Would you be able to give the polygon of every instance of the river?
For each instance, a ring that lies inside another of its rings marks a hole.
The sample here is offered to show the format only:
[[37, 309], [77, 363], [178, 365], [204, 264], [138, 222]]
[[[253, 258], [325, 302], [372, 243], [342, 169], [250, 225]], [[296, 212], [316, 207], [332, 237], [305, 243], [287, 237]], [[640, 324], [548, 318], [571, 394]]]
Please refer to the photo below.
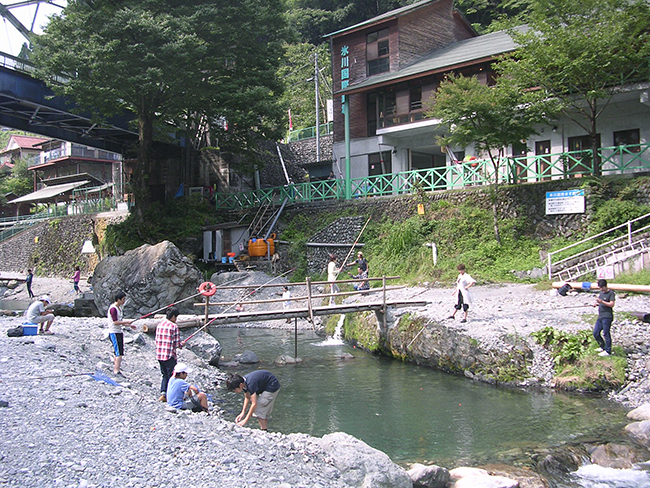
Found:
[[[496, 387], [424, 367], [372, 355], [336, 340], [325, 339], [308, 330], [298, 332], [298, 356], [304, 360], [296, 365], [277, 366], [272, 363], [280, 354], [294, 356], [294, 330], [227, 328], [213, 328], [212, 333], [222, 344], [224, 356], [228, 359], [245, 350], [255, 351], [262, 363], [235, 370], [242, 375], [256, 369], [269, 369], [277, 376], [282, 386], [268, 430], [286, 433], [299, 432], [317, 436], [339, 431], [345, 432], [384, 452], [398, 464], [418, 462], [451, 468], [462, 465], [474, 466], [492, 463], [528, 465], [532, 453], [575, 440], [611, 442], [619, 439], [626, 421], [624, 408], [606, 399], [553, 392], [528, 392]], [[650, 479], [645, 472], [635, 473], [630, 485], [629, 473], [620, 470], [600, 471], [596, 468], [579, 473], [574, 481], [556, 486], [636, 488], [650, 488]], [[227, 394], [221, 406], [226, 410], [226, 417], [235, 417], [241, 409], [242, 395]], [[343, 359], [345, 353], [353, 355], [354, 359]], [[604, 484], [597, 480], [610, 477]]]

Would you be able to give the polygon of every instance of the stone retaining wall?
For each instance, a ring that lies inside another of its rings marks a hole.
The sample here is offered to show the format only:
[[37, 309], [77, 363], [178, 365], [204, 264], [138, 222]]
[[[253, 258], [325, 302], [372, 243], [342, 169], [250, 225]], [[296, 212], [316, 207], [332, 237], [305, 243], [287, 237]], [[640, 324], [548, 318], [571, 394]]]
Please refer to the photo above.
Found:
[[72, 276], [75, 266], [79, 266], [84, 277], [91, 274], [100, 257], [98, 253], [92, 254], [80, 254], [85, 240], [91, 240], [96, 248], [100, 241], [107, 225], [125, 218], [100, 215], [82, 215], [57, 218], [33, 226], [27, 230], [0, 243], [0, 270], [15, 273], [25, 273], [28, 268], [33, 269], [36, 276]]

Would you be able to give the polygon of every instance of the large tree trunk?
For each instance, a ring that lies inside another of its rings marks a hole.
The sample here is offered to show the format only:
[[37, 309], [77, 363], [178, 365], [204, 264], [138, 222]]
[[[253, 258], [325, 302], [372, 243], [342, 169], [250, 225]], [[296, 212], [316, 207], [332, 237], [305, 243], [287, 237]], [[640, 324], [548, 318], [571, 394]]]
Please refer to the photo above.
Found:
[[153, 115], [142, 109], [138, 116], [139, 138], [138, 156], [132, 182], [135, 199], [135, 215], [141, 219], [144, 215], [145, 210], [149, 205], [150, 201], [148, 185], [149, 177], [152, 171], [152, 159], [151, 155], [152, 151], [153, 133]]

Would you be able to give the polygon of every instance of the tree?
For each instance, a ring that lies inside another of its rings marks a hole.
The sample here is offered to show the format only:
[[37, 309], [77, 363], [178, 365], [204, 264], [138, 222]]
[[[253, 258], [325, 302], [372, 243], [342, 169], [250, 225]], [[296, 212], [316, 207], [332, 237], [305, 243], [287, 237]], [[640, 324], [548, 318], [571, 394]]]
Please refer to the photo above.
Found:
[[601, 174], [600, 157], [598, 151], [598, 137], [597, 121], [615, 94], [632, 81], [647, 80], [650, 72], [648, 38], [650, 30], [650, 6], [646, 0], [531, 0], [531, 7], [527, 19], [529, 31], [513, 31], [512, 36], [520, 47], [512, 56], [502, 61], [498, 67], [502, 75], [513, 78], [524, 87], [541, 89], [545, 94], [558, 100], [563, 114], [584, 129], [590, 140], [590, 146], [593, 156], [593, 171], [596, 176]]
[[28, 194], [34, 190], [33, 172], [29, 170], [27, 160], [21, 158], [16, 160], [10, 174], [1, 178], [0, 179], [0, 197], [1, 199], [3, 194], [12, 193], [18, 196], [22, 196]]
[[520, 86], [506, 78], [499, 78], [494, 86], [482, 85], [477, 78], [451, 75], [441, 83], [436, 95], [432, 109], [427, 112], [428, 116], [440, 119], [442, 124], [448, 131], [447, 135], [439, 138], [438, 142], [444, 146], [466, 147], [473, 145], [477, 153], [488, 157], [493, 169], [491, 193], [495, 239], [500, 245], [498, 210], [497, 206], [501, 163], [509, 146], [520, 143], [536, 132], [534, 126], [543, 121], [553, 113], [552, 102], [545, 100], [540, 92], [522, 91]]
[[314, 53], [318, 53], [318, 62], [320, 75], [319, 92], [320, 124], [326, 122], [326, 100], [332, 98], [331, 79], [331, 65], [329, 48], [325, 43], [317, 47], [307, 43], [298, 43], [287, 46], [285, 61], [280, 69], [279, 74], [284, 81], [286, 88], [283, 99], [285, 103], [291, 111], [292, 120], [294, 129], [315, 126], [316, 119], [315, 114], [315, 87], [314, 78], [315, 74]]
[[[151, 154], [156, 127], [171, 131], [170, 121], [182, 124], [185, 131], [197, 127], [192, 121], [200, 118], [228, 133], [231, 145], [246, 151], [250, 133], [263, 134], [276, 130], [284, 112], [278, 108], [275, 99], [281, 91], [275, 72], [282, 56], [280, 41], [285, 30], [280, 0], [243, 0], [238, 2], [198, 0], [71, 0], [60, 16], [53, 17], [42, 36], [36, 38], [33, 59], [39, 67], [39, 73], [57, 94], [71, 96], [83, 109], [91, 110], [98, 120], [125, 111], [135, 114], [138, 126], [138, 160], [133, 183], [139, 214], [148, 203], [147, 180], [156, 170]], [[57, 84], [53, 78], [62, 73], [70, 78], [66, 84]]]

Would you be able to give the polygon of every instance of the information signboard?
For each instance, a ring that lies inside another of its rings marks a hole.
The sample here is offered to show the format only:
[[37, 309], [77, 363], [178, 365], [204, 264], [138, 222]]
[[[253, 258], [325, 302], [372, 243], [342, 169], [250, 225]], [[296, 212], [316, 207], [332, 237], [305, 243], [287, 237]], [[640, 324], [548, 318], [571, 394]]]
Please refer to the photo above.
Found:
[[585, 213], [585, 194], [584, 190], [565, 190], [563, 191], [546, 192], [546, 215], [559, 214], [568, 214]]

